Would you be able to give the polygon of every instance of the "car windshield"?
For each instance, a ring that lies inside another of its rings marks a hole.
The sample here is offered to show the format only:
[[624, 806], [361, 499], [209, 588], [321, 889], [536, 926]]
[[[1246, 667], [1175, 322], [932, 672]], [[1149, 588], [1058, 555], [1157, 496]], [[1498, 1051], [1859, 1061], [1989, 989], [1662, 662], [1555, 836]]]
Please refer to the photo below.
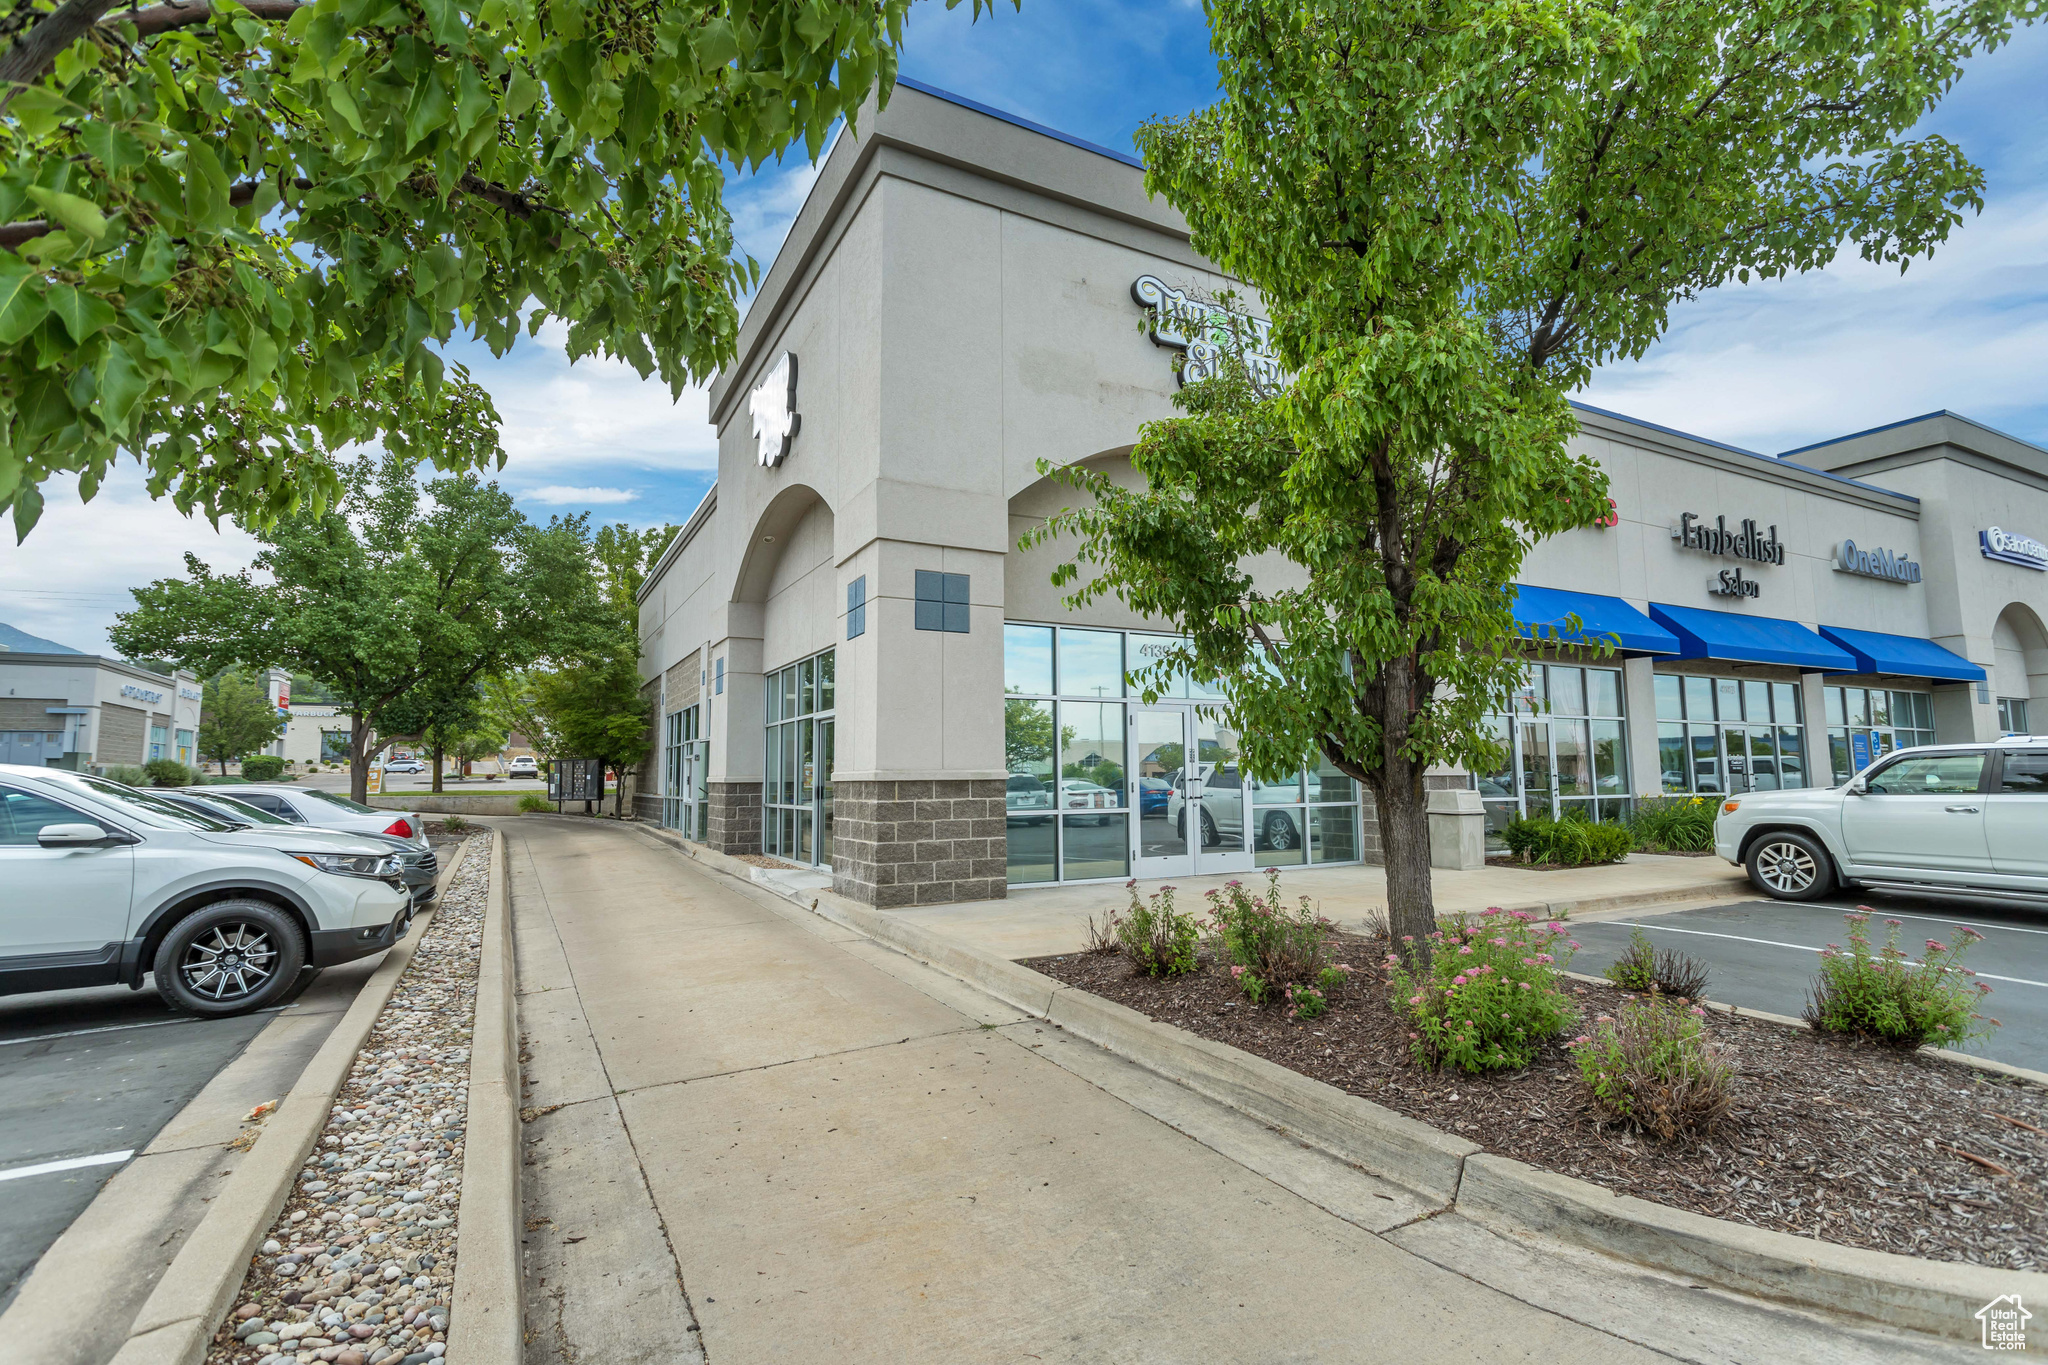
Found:
[[250, 824], [287, 825], [292, 823], [270, 812], [232, 797], [210, 793], [202, 794], [186, 793], [189, 799], [197, 801], [221, 813], [224, 817]]
[[298, 794], [329, 803], [354, 813], [375, 816], [387, 813], [326, 791], [308, 788], [300, 790]]
[[97, 798], [120, 807], [127, 816], [155, 828], [197, 828], [210, 831], [228, 831], [240, 822], [198, 812], [117, 782], [91, 776], [81, 775], [67, 780], [83, 786]]

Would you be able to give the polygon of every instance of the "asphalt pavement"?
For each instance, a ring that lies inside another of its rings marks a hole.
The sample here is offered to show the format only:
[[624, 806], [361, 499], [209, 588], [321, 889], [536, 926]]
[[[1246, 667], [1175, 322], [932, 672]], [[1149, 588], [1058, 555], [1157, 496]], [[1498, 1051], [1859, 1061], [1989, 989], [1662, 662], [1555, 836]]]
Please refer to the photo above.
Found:
[[1993, 990], [1978, 1008], [2002, 1024], [1987, 1038], [1974, 1039], [1958, 1050], [2019, 1066], [2048, 1070], [2048, 911], [1937, 898], [1866, 893], [1860, 898], [1798, 903], [1762, 899], [1572, 925], [1572, 936], [1583, 945], [1570, 964], [1572, 969], [1598, 976], [1628, 947], [1634, 927], [1641, 926], [1658, 949], [1677, 949], [1708, 965], [1711, 974], [1705, 997], [1713, 1001], [1797, 1017], [1806, 1005], [1820, 950], [1829, 944], [1847, 945], [1849, 928], [1842, 917], [1862, 904], [1872, 909], [1872, 944], [1882, 944], [1888, 918], [1901, 920], [1901, 945], [1917, 960], [1928, 938], [1951, 944], [1955, 926], [1969, 926], [1987, 935], [1963, 959]]
[[36, 1260], [137, 1152], [269, 1023], [277, 1008], [229, 1019], [207, 1020], [170, 1010], [154, 990], [110, 987], [0, 998], [0, 1310], [4, 1310]]

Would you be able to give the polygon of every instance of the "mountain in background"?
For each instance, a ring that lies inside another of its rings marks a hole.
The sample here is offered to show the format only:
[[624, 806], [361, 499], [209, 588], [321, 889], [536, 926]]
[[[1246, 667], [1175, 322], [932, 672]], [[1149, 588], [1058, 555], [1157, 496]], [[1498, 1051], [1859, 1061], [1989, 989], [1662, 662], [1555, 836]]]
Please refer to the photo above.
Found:
[[10, 652], [76, 654], [83, 652], [67, 646], [26, 632], [0, 621], [0, 647]]

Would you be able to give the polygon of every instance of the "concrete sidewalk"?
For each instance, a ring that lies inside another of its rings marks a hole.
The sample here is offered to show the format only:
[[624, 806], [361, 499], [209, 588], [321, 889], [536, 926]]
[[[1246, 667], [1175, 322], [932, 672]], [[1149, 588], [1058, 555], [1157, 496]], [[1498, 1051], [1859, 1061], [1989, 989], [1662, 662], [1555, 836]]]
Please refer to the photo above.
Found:
[[[1473, 912], [1492, 906], [1587, 918], [1651, 905], [1753, 895], [1742, 870], [1717, 858], [1636, 854], [1621, 863], [1573, 870], [1538, 871], [1488, 866], [1470, 871], [1435, 871], [1431, 879], [1438, 913]], [[1128, 894], [1119, 882], [1012, 891], [1007, 898], [892, 910], [960, 940], [1015, 960], [1079, 950], [1085, 946], [1087, 919], [1126, 905]], [[1281, 870], [1283, 895], [1308, 895], [1323, 914], [1345, 926], [1354, 926], [1388, 903], [1384, 868], [1368, 864]], [[1141, 881], [1138, 889], [1146, 895], [1171, 881], [1182, 907], [1200, 910], [1204, 892], [1235, 879], [1263, 887], [1266, 873], [1262, 871]]]
[[[1473, 1282], [1376, 1235], [1426, 1216], [1410, 1197], [1244, 1122], [1239, 1129], [1181, 1091], [1138, 1104], [1115, 1095], [1148, 1075], [1033, 1023], [954, 981], [756, 890], [706, 872], [644, 834], [618, 825], [525, 818], [509, 828], [527, 1067], [529, 1362], [1015, 1361], [1651, 1360], [1656, 1354]], [[1280, 1162], [1348, 1219], [1258, 1173], [1260, 1162]]]

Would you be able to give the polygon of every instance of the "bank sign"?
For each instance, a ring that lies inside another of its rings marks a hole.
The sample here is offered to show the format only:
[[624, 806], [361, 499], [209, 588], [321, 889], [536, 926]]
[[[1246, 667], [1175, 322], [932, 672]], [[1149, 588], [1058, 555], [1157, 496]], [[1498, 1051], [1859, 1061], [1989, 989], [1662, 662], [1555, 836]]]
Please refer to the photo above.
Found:
[[1287, 380], [1271, 350], [1271, 322], [1205, 302], [1148, 274], [1135, 280], [1131, 289], [1133, 299], [1150, 313], [1147, 332], [1154, 344], [1183, 351], [1184, 355], [1178, 369], [1182, 386], [1216, 376], [1233, 343], [1241, 348], [1254, 389], [1270, 395], [1285, 386]]
[[1844, 539], [1837, 548], [1835, 570], [1905, 584], [1918, 583], [1922, 580], [1921, 565], [1905, 556], [1886, 549], [1862, 549], [1852, 539]]
[[132, 684], [120, 686], [120, 695], [145, 702], [152, 705], [160, 704], [164, 698], [164, 693], [148, 689]]
[[1980, 546], [1984, 557], [2029, 568], [2038, 571], [2048, 571], [2048, 547], [2034, 539], [1992, 527], [1980, 531]]

